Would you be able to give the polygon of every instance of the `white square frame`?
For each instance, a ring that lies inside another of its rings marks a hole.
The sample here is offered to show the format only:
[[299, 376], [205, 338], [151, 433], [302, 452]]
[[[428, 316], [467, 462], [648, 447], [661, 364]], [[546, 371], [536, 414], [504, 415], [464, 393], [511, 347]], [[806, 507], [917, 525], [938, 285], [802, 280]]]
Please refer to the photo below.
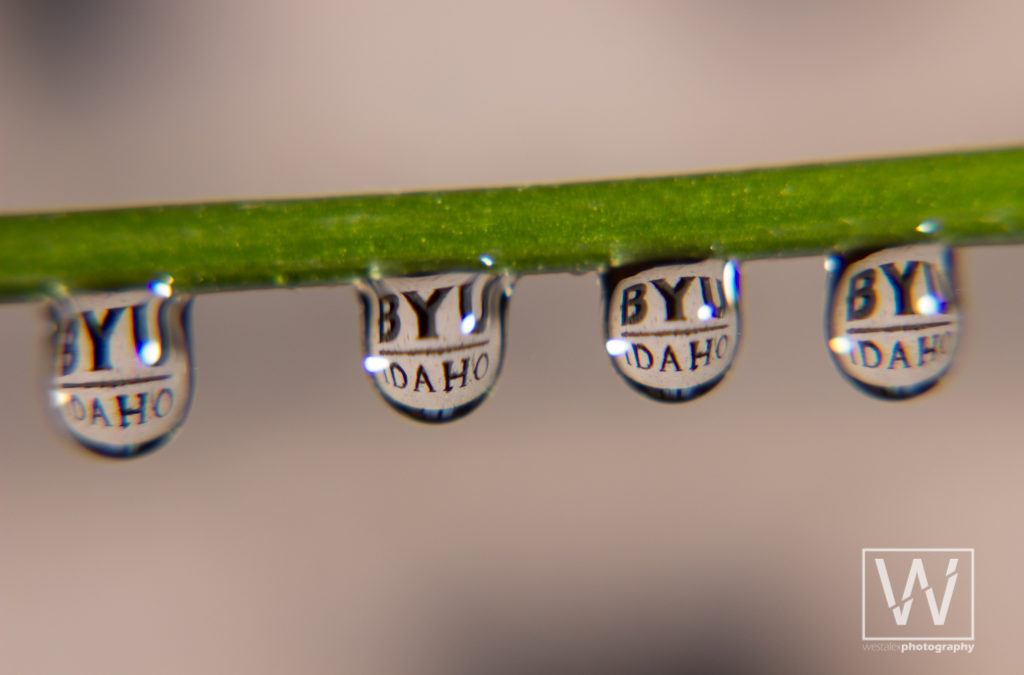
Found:
[[[862, 572], [862, 641], [889, 641], [902, 642], [921, 641], [925, 642], [940, 641], [975, 641], [975, 548], [862, 548], [861, 552]], [[926, 553], [949, 552], [969, 553], [971, 562], [971, 628], [969, 636], [947, 637], [909, 637], [905, 636], [893, 637], [868, 637], [866, 629], [866, 561], [868, 552], [897, 552], [901, 553], [916, 552]]]

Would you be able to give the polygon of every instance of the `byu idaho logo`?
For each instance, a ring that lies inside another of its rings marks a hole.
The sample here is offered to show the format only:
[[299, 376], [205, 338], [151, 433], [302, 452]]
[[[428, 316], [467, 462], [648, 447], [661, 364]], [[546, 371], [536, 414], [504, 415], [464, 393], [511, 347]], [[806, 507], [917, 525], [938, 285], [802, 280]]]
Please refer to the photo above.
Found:
[[507, 302], [512, 290], [511, 279], [500, 275], [469, 273], [444, 274], [402, 277], [361, 282], [358, 289], [363, 302], [365, 323], [365, 348], [364, 367], [387, 402], [400, 411], [422, 421], [437, 422], [454, 420], [476, 408], [487, 396], [499, 374], [503, 361]]
[[929, 244], [885, 249], [848, 263], [836, 255], [829, 259], [831, 285], [827, 315], [827, 340], [833, 359], [842, 373], [870, 393], [889, 398], [905, 398], [922, 393], [936, 384], [949, 367], [958, 342], [959, 318], [952, 277], [951, 251], [943, 245]]
[[864, 618], [864, 639], [913, 640], [973, 639], [973, 591], [974, 549], [864, 549], [862, 553]]
[[51, 399], [63, 424], [81, 444], [101, 454], [116, 457], [136, 456], [153, 449], [168, 439], [186, 417], [192, 398], [192, 378], [188, 327], [190, 297], [172, 296], [168, 282], [154, 282], [152, 289], [64, 298], [55, 304], [56, 335], [55, 339], [56, 357]]
[[724, 377], [734, 358], [739, 337], [739, 272], [736, 262], [712, 259], [690, 264], [641, 265], [610, 269], [604, 276], [606, 349], [616, 369], [633, 388], [655, 399], [665, 401], [686, 401], [708, 391]]

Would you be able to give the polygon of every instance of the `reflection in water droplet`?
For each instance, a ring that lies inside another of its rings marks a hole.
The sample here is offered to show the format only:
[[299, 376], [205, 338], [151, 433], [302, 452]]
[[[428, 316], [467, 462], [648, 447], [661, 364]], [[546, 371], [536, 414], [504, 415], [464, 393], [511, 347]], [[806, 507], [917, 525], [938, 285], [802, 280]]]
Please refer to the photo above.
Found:
[[958, 342], [960, 318], [954, 293], [952, 252], [939, 243], [891, 248], [847, 259], [835, 255], [839, 263], [829, 275], [829, 302], [826, 312], [826, 338], [832, 358], [842, 374], [867, 392], [889, 399], [903, 399], [918, 395], [934, 386], [949, 368]]
[[930, 234], [938, 232], [942, 229], [942, 225], [939, 221], [933, 220], [925, 220], [918, 225], [915, 229], [921, 233]]
[[636, 265], [611, 269], [603, 275], [606, 342], [605, 346], [615, 368], [633, 388], [657, 400], [672, 402], [690, 400], [710, 390], [724, 377], [734, 359], [740, 332], [739, 302], [740, 288], [739, 265], [733, 261], [711, 259], [700, 262], [681, 264]]
[[506, 313], [513, 280], [505, 275], [466, 273], [448, 273], [361, 281], [357, 287], [363, 306], [365, 329], [363, 366], [386, 401], [399, 411], [421, 421], [440, 422], [458, 419], [476, 408], [490, 392], [501, 370], [504, 351]]
[[187, 416], [193, 393], [189, 321], [191, 297], [172, 293], [170, 277], [161, 277], [142, 290], [60, 297], [51, 303], [56, 327], [54, 369], [49, 399], [59, 421], [80, 444], [100, 455], [119, 458], [138, 457], [167, 442]]

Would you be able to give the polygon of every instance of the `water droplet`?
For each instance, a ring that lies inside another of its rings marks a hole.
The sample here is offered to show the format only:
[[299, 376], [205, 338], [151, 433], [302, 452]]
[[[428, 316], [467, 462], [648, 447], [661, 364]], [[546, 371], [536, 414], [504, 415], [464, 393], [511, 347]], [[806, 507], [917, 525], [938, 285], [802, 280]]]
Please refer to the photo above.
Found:
[[603, 274], [606, 342], [605, 346], [615, 368], [633, 388], [655, 399], [663, 401], [683, 401], [692, 399], [710, 390], [725, 376], [735, 356], [740, 332], [739, 302], [740, 288], [739, 266], [734, 260], [710, 259], [693, 263], [634, 265], [610, 269]]
[[448, 273], [361, 281], [357, 287], [363, 305], [365, 329], [363, 366], [386, 401], [399, 411], [421, 421], [434, 422], [452, 421], [472, 411], [487, 397], [501, 370], [504, 351], [506, 310], [512, 289], [512, 278], [502, 275], [470, 273]]
[[939, 243], [889, 248], [859, 256], [834, 256], [839, 263], [829, 274], [829, 304], [826, 311], [826, 340], [834, 362], [843, 375], [869, 393], [889, 399], [903, 399], [921, 394], [935, 385], [948, 369], [958, 342], [960, 318], [954, 293], [952, 251]]
[[162, 275], [151, 281], [148, 287], [151, 294], [164, 298], [169, 298], [172, 294], [173, 277], [169, 275]]
[[922, 222], [915, 228], [919, 232], [927, 234], [933, 234], [940, 231], [942, 228], [942, 223], [936, 220], [930, 219]]
[[164, 444], [183, 423], [191, 403], [193, 388], [189, 326], [191, 297], [173, 293], [171, 277], [161, 277], [151, 282], [146, 289], [83, 295], [63, 295], [51, 303], [56, 331], [54, 369], [49, 399], [57, 417], [73, 438], [86, 448], [104, 456], [120, 458], [138, 457]]

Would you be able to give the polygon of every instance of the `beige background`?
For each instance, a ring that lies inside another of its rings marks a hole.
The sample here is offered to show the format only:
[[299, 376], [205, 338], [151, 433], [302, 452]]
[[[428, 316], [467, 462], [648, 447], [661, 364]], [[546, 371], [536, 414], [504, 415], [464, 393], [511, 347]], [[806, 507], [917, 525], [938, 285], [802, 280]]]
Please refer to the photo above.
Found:
[[[966, 332], [953, 374], [938, 390], [915, 402], [884, 404], [854, 391], [835, 373], [822, 344], [823, 273], [819, 259], [767, 261], [745, 265], [745, 332], [735, 370], [710, 397], [677, 407], [648, 402], [621, 384], [602, 350], [596, 278], [561, 275], [523, 279], [512, 301], [506, 369], [492, 399], [463, 422], [432, 429], [401, 419], [380, 402], [360, 368], [356, 303], [351, 288], [223, 294], [199, 298], [194, 312], [198, 387], [192, 416], [174, 443], [144, 460], [117, 464], [77, 451], [49, 429], [45, 419], [41, 311], [30, 305], [0, 306], [0, 673], [138, 673], [1013, 672], [1022, 665], [1021, 420], [1024, 250], [1006, 247], [964, 251], [960, 258]], [[1024, 138], [1024, 7], [1015, 2], [777, 2], [263, 3], [198, 0], [159, 3], [7, 1], [0, 5], [0, 208], [8, 211], [90, 205], [507, 183], [668, 172], [1016, 142]], [[977, 650], [972, 656], [865, 654], [860, 641], [860, 549], [917, 546], [977, 547]]]

